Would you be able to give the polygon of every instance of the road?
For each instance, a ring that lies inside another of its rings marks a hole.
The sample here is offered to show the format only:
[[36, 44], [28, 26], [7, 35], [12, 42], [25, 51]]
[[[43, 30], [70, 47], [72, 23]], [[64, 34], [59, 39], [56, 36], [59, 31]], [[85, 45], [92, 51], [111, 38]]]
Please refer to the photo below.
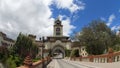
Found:
[[63, 57], [62, 53], [58, 53], [60, 54], [53, 57], [54, 59], [63, 58]]
[[81, 64], [77, 62], [73, 61], [71, 61], [63, 59], [53, 59], [51, 63], [46, 67], [49, 68], [100, 68], [98, 67], [90, 66]]

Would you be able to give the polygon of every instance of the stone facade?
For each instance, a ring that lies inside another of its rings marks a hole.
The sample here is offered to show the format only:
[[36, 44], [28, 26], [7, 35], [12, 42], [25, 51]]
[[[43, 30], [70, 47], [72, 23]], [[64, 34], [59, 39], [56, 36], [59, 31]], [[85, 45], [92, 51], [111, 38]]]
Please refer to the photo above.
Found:
[[[52, 39], [49, 40], [48, 38], [47, 41], [45, 43], [45, 49], [51, 49], [55, 47], [55, 46], [59, 46], [58, 45], [63, 47], [69, 50], [71, 49], [71, 41], [67, 39], [69, 37], [55, 37], [51, 38], [53, 37], [47, 37]], [[57, 38], [59, 39], [56, 39]], [[60, 39], [61, 38], [63, 39]]]
[[69, 40], [69, 37], [65, 36], [63, 36], [63, 27], [62, 22], [58, 19], [56, 19], [54, 23], [53, 29], [54, 27], [53, 31], [54, 29], [53, 34], [53, 36], [48, 36], [44, 44], [45, 44], [45, 49], [51, 50], [52, 51], [56, 51], [53, 49], [60, 49], [65, 55], [65, 49], [71, 50], [71, 40]]
[[79, 51], [79, 55], [84, 57], [87, 56], [88, 56], [88, 54], [85, 49], [85, 46], [80, 45], [80, 42], [74, 42], [76, 41], [72, 42], [69, 37], [63, 35], [63, 27], [62, 22], [58, 19], [56, 19], [54, 23], [53, 28], [54, 32], [53, 30], [53, 36], [48, 36], [44, 41], [44, 43], [41, 37], [38, 41], [35, 40], [36, 36], [34, 35], [29, 35], [30, 38], [33, 39], [34, 42], [38, 45], [40, 50], [38, 51], [40, 51], [38, 55], [38, 57], [41, 53], [42, 55], [41, 50], [42, 52], [42, 48], [43, 46], [45, 51], [44, 54], [46, 51], [46, 53], [50, 54], [48, 52], [50, 52], [51, 50], [52, 53], [56, 51], [57, 50], [61, 50], [61, 53], [62, 51], [65, 56], [65, 49], [69, 50], [78, 49]]

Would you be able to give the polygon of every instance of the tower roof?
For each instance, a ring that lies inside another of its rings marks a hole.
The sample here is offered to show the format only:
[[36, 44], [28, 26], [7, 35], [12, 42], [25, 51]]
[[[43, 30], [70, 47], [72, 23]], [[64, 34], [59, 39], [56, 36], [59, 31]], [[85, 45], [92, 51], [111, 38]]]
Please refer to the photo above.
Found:
[[55, 21], [55, 25], [61, 25], [61, 22], [59, 16]]

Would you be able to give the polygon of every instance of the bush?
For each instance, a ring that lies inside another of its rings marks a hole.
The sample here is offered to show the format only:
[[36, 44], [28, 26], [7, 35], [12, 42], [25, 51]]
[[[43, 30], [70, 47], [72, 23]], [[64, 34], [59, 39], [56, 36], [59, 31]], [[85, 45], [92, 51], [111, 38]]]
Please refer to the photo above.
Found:
[[71, 50], [66, 50], [68, 49], [65, 50], [66, 56], [66, 57], [70, 57]]
[[16, 64], [14, 60], [13, 61], [13, 57], [11, 57], [7, 59], [6, 62], [5, 67], [8, 68], [16, 68]]
[[74, 53], [75, 57], [79, 57], [80, 55], [79, 54], [79, 50], [77, 48]]
[[36, 62], [42, 58], [36, 58], [31, 61]]
[[71, 53], [71, 57], [79, 57], [80, 55], [79, 54], [79, 50], [78, 49], [76, 50], [72, 50]]
[[21, 57], [19, 57], [10, 55], [10, 57], [6, 60], [4, 64], [6, 68], [15, 68], [19, 66], [23, 63], [23, 60], [19, 58]]
[[3, 46], [0, 46], [0, 61], [4, 63], [5, 60], [6, 62], [6, 60], [9, 56], [9, 52], [7, 48]]

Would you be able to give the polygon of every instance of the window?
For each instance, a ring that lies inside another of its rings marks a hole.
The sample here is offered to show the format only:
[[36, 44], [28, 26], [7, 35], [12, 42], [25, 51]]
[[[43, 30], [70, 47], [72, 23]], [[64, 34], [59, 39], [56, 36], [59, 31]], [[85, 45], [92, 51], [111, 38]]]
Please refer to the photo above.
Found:
[[60, 32], [56, 32], [56, 35], [60, 35]]

